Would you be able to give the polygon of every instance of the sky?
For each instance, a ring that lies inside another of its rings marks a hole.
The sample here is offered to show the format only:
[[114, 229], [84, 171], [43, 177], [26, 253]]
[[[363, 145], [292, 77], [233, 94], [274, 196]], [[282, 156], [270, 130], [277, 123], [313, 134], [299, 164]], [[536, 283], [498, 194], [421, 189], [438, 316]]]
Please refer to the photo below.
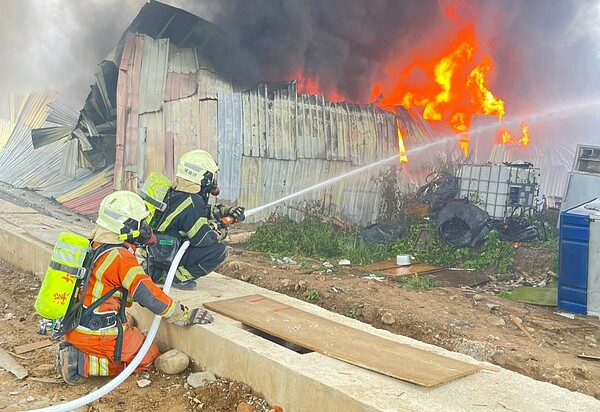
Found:
[[[290, 80], [297, 71], [319, 78], [324, 89], [341, 91], [350, 100], [363, 104], [371, 97], [373, 82], [390, 75], [390, 60], [400, 68], [440, 44], [461, 25], [471, 24], [475, 26], [482, 53], [490, 53], [496, 65], [489, 87], [509, 104], [514, 113], [541, 111], [598, 99], [600, 88], [600, 2], [596, 0], [296, 0], [164, 0], [168, 4], [183, 8], [222, 27], [239, 47], [245, 57], [238, 70], [250, 80]], [[99, 63], [114, 47], [124, 31], [146, 1], [142, 0], [0, 0], [0, 59], [2, 66], [0, 80], [0, 94], [33, 90], [49, 90], [59, 93], [67, 103], [78, 109], [82, 106]]]

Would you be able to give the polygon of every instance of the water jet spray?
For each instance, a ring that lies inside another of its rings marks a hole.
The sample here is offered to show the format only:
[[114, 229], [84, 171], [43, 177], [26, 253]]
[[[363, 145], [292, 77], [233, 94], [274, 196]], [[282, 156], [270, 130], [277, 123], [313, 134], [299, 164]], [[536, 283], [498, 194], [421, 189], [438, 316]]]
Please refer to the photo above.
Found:
[[[394, 160], [399, 161], [400, 154], [397, 154], [388, 158], [380, 160], [345, 173], [341, 175], [329, 179], [276, 200], [264, 205], [254, 208], [246, 210], [245, 215], [247, 217], [252, 215], [262, 210], [274, 205], [290, 199], [310, 192], [329, 185], [346, 178], [363, 172], [367, 170], [390, 162]], [[430, 148], [439, 145], [444, 144], [451, 139], [457, 139], [453, 136], [441, 140], [417, 147], [407, 151], [406, 154], [413, 154]]]

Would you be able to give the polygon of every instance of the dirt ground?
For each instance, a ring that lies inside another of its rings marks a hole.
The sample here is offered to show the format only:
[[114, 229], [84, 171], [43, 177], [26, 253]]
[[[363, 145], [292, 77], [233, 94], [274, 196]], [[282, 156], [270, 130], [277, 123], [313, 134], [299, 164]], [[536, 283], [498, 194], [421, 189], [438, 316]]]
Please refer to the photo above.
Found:
[[[304, 260], [298, 263], [277, 261], [268, 255], [245, 250], [242, 243], [230, 242], [231, 249], [230, 258], [219, 270], [222, 274], [301, 299], [383, 329], [491, 362], [541, 381], [545, 381], [600, 399], [600, 361], [578, 357], [582, 354], [600, 356], [598, 345], [600, 321], [595, 317], [577, 316], [572, 319], [555, 314], [556, 308], [523, 304], [498, 297], [497, 292], [505, 287], [500, 278], [551, 278], [549, 251], [524, 245], [517, 249], [517, 268], [513, 274], [462, 273], [463, 279], [488, 278], [487, 282], [474, 287], [464, 286], [452, 277], [460, 275], [449, 270], [436, 274], [442, 286], [423, 290], [409, 290], [398, 286], [398, 279], [394, 277], [371, 276], [358, 268], [334, 265], [329, 271], [323, 269], [322, 262]], [[66, 386], [52, 368], [54, 350], [51, 346], [17, 356], [14, 352], [16, 346], [45, 339], [36, 333], [39, 318], [32, 307], [41, 282], [35, 277], [0, 261], [0, 347], [12, 355], [30, 373], [26, 379], [18, 380], [10, 373], [0, 369], [0, 410], [29, 410], [82, 396], [106, 383], [106, 378], [92, 378], [82, 386]], [[86, 411], [190, 410], [222, 412], [236, 411], [241, 401], [249, 404], [247, 411], [269, 411], [272, 407], [244, 383], [220, 379], [203, 389], [190, 389], [185, 380], [192, 371], [188, 369], [180, 374], [168, 376], [156, 371], [133, 375], [109, 394], [79, 410]], [[73, 215], [54, 204], [42, 206], [36, 198], [32, 202], [40, 211], [72, 221], [86, 222], [85, 218]], [[234, 241], [253, 230], [254, 226], [241, 224], [232, 232]], [[149, 379], [152, 384], [143, 388], [138, 387], [138, 380]], [[516, 325], [520, 320], [525, 332]]]
[[[577, 355], [600, 356], [600, 350], [597, 345], [600, 338], [600, 319], [582, 315], [571, 319], [558, 315], [555, 307], [536, 306], [512, 301], [497, 296], [496, 291], [503, 288], [492, 280], [477, 287], [450, 287], [443, 284], [452, 283], [452, 270], [431, 275], [439, 277], [441, 286], [422, 290], [409, 290], [398, 286], [398, 278], [373, 276], [356, 268], [336, 267], [329, 273], [319, 270], [321, 262], [315, 262], [313, 270], [305, 263], [293, 265], [272, 261], [271, 257], [235, 248], [231, 257], [221, 270], [222, 274], [313, 303], [329, 310], [351, 317], [380, 328], [496, 364], [538, 380], [547, 382], [600, 399], [600, 360], [583, 359]], [[521, 268], [514, 278], [529, 274], [523, 270], [547, 273], [549, 261], [543, 250], [522, 245], [517, 251], [517, 267]], [[473, 278], [485, 275], [470, 273]], [[520, 329], [516, 323], [520, 323], [526, 332]]]

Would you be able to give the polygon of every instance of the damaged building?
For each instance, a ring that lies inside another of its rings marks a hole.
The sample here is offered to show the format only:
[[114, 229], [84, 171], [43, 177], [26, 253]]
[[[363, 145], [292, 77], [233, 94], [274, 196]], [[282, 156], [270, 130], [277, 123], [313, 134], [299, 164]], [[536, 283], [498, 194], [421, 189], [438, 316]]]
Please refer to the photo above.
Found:
[[[85, 104], [77, 115], [48, 94], [37, 94], [0, 106], [5, 123], [0, 133], [0, 179], [16, 186], [33, 188], [84, 214], [94, 214], [102, 198], [113, 190], [122, 189], [137, 191], [150, 171], [159, 171], [172, 178], [174, 167], [182, 153], [199, 148], [209, 151], [219, 162], [220, 201], [256, 208], [357, 170], [361, 172], [303, 194], [252, 216], [253, 220], [264, 220], [274, 211], [296, 218], [302, 216], [298, 210], [311, 201], [319, 201], [325, 213], [349, 221], [363, 224], [377, 222], [380, 194], [372, 180], [389, 167], [401, 167], [399, 186], [403, 192], [413, 192], [422, 184], [442, 152], [446, 158], [462, 155], [457, 138], [450, 139], [415, 112], [397, 106], [393, 112], [371, 104], [362, 105], [327, 101], [322, 95], [300, 94], [295, 81], [246, 84], [230, 68], [238, 63], [235, 49], [225, 33], [213, 24], [183, 10], [153, 1], [145, 4], [112, 51], [100, 64]], [[499, 156], [492, 139], [482, 139], [480, 144], [469, 147], [476, 162], [507, 161], [518, 157], [520, 153], [511, 154], [507, 145]], [[410, 158], [408, 164], [400, 163], [399, 133]], [[37, 166], [42, 158], [46, 163], [43, 176]], [[552, 193], [559, 193], [563, 188], [552, 188]], [[418, 150], [430, 146], [435, 150]]]

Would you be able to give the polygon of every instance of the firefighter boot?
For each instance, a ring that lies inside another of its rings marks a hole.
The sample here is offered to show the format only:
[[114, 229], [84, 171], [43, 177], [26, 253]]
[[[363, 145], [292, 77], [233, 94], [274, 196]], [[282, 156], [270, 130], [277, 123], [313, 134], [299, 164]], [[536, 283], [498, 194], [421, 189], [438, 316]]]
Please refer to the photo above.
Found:
[[56, 352], [54, 365], [65, 382], [70, 385], [79, 385], [85, 382], [85, 378], [83, 375], [83, 364], [80, 365], [79, 359], [80, 360], [82, 353], [76, 348], [66, 341], [62, 341], [56, 345]]

